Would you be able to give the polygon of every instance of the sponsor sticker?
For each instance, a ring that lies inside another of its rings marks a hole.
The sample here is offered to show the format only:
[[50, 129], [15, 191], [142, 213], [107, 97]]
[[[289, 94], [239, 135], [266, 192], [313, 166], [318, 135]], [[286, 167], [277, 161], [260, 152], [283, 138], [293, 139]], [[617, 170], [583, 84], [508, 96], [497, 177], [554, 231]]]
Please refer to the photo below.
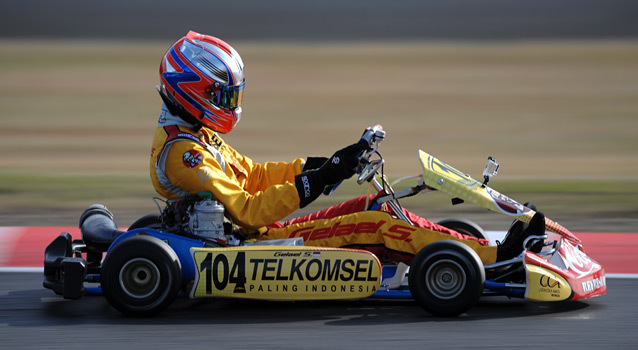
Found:
[[559, 252], [561, 256], [566, 264], [567, 268], [575, 273], [580, 277], [585, 276], [600, 268], [600, 265], [595, 262], [584, 253], [568, 241], [563, 241], [560, 248]]
[[486, 191], [500, 210], [509, 215], [521, 216], [531, 211], [531, 210], [523, 205], [512, 199], [489, 187], [486, 187]]
[[412, 242], [411, 233], [417, 230], [417, 229], [406, 224], [391, 224], [384, 220], [379, 221], [363, 221], [344, 223], [338, 221], [329, 226], [305, 226], [295, 230], [290, 234], [288, 238], [302, 237], [306, 241], [310, 241], [333, 238], [331, 237], [347, 236], [351, 234], [375, 234], [381, 231], [383, 236], [396, 240], [408, 242]]
[[586, 293], [592, 292], [607, 286], [606, 285], [606, 280], [605, 276], [601, 276], [601, 277], [591, 279], [591, 280], [584, 281], [581, 283], [583, 292]]
[[300, 300], [312, 300], [368, 297], [377, 291], [381, 277], [381, 267], [379, 261], [373, 254], [363, 251], [336, 249], [326, 249], [320, 250], [304, 247], [278, 249], [241, 247], [241, 249], [221, 248], [192, 248], [191, 252], [197, 269], [196, 280], [190, 294], [191, 298], [212, 297], [229, 297], [259, 299]]
[[538, 266], [527, 264], [527, 277], [528, 281], [527, 298], [539, 301], [557, 301], [570, 299], [573, 294], [572, 289], [567, 280], [558, 274], [550, 270]]
[[202, 160], [202, 155], [197, 151], [192, 149], [184, 153], [183, 158], [183, 162], [186, 167], [191, 168], [192, 168], [200, 164]]

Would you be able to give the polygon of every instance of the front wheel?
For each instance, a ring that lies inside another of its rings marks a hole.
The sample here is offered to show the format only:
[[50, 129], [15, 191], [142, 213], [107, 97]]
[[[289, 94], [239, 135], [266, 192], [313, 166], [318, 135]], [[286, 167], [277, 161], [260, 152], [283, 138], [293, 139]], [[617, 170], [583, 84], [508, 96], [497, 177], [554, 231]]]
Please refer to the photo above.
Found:
[[467, 311], [477, 302], [483, 291], [485, 280], [485, 273], [483, 265], [477, 253], [461, 242], [450, 240], [444, 240], [432, 243], [423, 248], [415, 257], [411, 265], [408, 278], [411, 293], [416, 302], [429, 313], [436, 316], [456, 316]]
[[180, 261], [171, 247], [160, 239], [150, 236], [136, 236], [126, 239], [116, 245], [108, 253], [101, 268], [101, 285], [104, 295], [113, 307], [123, 313], [132, 316], [147, 316], [155, 314], [163, 310], [170, 305], [177, 296], [180, 290], [182, 281]]
[[462, 234], [470, 236], [481, 239], [489, 240], [483, 229], [477, 224], [470, 220], [462, 218], [449, 218], [437, 222], [437, 224], [456, 231]]

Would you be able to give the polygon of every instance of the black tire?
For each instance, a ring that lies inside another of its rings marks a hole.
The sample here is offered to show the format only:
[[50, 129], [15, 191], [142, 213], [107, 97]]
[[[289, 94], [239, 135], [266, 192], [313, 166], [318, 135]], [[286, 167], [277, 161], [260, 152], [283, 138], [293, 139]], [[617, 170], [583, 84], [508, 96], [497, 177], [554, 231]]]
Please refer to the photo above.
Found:
[[473, 221], [461, 218], [451, 218], [439, 221], [437, 224], [456, 231], [462, 234], [467, 235], [481, 239], [489, 240], [483, 229], [477, 224]]
[[423, 248], [415, 257], [411, 265], [408, 278], [410, 290], [414, 299], [424, 310], [435, 316], [456, 316], [467, 311], [477, 302], [483, 291], [485, 280], [485, 273], [483, 265], [477, 253], [461, 242], [450, 240], [444, 240], [432, 243]]
[[128, 231], [142, 228], [147, 228], [161, 230], [160, 214], [148, 214], [138, 219], [132, 224], [129, 226]]
[[101, 285], [103, 293], [112, 306], [119, 311], [130, 316], [149, 316], [160, 312], [170, 305], [178, 295], [182, 282], [181, 264], [176, 254], [168, 244], [157, 238], [150, 236], [135, 236], [124, 240], [116, 245], [108, 253], [101, 268]]

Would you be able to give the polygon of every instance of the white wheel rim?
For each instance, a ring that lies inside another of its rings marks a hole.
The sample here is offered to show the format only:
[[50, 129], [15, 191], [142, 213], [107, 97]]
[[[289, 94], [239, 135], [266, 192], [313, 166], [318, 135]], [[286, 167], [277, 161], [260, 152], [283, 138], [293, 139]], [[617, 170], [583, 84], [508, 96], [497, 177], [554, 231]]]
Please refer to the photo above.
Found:
[[119, 278], [119, 282], [122, 289], [128, 296], [138, 299], [142, 299], [151, 295], [159, 288], [160, 278], [160, 273], [155, 263], [145, 258], [136, 258], [127, 262], [120, 271]]
[[439, 299], [446, 300], [454, 299], [460, 295], [464, 289], [467, 282], [467, 276], [460, 264], [455, 261], [448, 259], [443, 259], [434, 262], [426, 271], [425, 279], [426, 285], [430, 293]]

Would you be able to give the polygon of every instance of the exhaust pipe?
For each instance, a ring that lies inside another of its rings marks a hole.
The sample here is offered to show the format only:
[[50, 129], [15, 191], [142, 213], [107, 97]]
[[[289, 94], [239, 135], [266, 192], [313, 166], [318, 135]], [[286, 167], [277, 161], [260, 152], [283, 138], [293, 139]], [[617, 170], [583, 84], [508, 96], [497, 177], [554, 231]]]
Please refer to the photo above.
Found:
[[115, 239], [125, 232], [118, 229], [118, 228], [113, 219], [113, 214], [103, 205], [99, 204], [95, 204], [87, 208], [81, 216], [79, 222], [79, 226], [81, 230], [83, 240], [89, 250], [101, 252], [107, 251], [110, 246]]

